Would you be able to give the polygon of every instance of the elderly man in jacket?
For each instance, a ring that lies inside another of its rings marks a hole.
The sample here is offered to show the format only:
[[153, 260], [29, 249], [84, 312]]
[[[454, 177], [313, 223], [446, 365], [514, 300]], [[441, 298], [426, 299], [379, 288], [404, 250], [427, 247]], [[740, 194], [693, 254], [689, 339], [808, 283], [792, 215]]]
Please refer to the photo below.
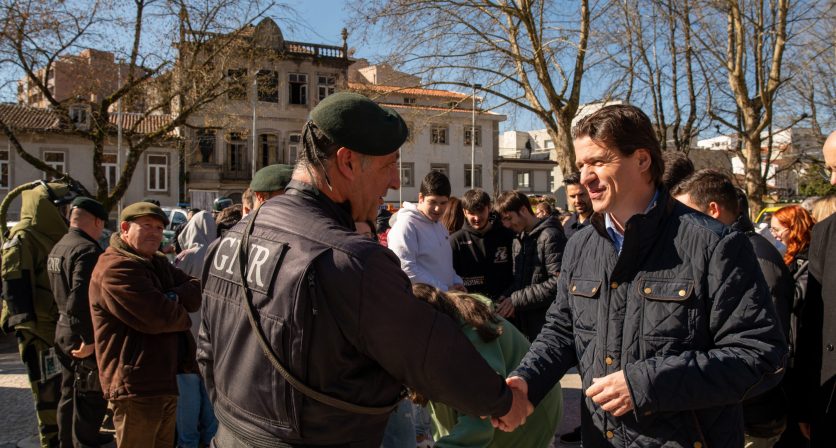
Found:
[[633, 105], [607, 106], [580, 121], [573, 132], [578, 167], [595, 209], [591, 226], [580, 231], [568, 242], [557, 287], [557, 297], [549, 312], [544, 328], [508, 382], [515, 389], [526, 392], [530, 402], [515, 402], [510, 414], [493, 422], [505, 430], [513, 429], [571, 366], [578, 365], [585, 394], [581, 415], [584, 448], [655, 446], [686, 447], [742, 447], [744, 435], [741, 401], [774, 386], [782, 376], [787, 347], [752, 247], [746, 236], [672, 199], [660, 183], [663, 167], [659, 145], [649, 118]]
[[90, 303], [99, 373], [103, 393], [113, 407], [118, 447], [146, 447], [169, 448], [174, 445], [175, 419], [178, 392], [176, 374], [198, 371], [195, 359], [195, 343], [190, 331], [191, 323], [189, 312], [196, 312], [201, 305], [200, 282], [171, 265], [163, 254], [157, 252], [169, 218], [161, 208], [151, 203], [139, 202], [125, 208], [120, 219], [120, 231], [111, 237], [110, 245], [100, 258], [93, 272], [90, 287]]
[[458, 323], [413, 297], [410, 282], [393, 252], [355, 232], [355, 222], [374, 220], [381, 198], [389, 188], [399, 188], [398, 150], [409, 134], [405, 123], [398, 114], [357, 93], [340, 92], [329, 96], [317, 105], [303, 131], [303, 151], [285, 194], [266, 202], [210, 247], [203, 275], [204, 303], [198, 358], [220, 425], [212, 445], [219, 447], [272, 447], [313, 446], [379, 448], [390, 413], [401, 399], [404, 384], [470, 415], [503, 415], [511, 408], [512, 392], [461, 332]]

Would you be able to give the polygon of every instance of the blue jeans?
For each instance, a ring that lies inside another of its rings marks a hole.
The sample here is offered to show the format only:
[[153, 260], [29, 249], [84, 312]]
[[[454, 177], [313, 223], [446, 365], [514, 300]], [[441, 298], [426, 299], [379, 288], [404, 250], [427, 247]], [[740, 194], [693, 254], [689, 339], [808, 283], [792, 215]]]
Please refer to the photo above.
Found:
[[416, 446], [416, 433], [413, 418], [413, 403], [407, 399], [403, 399], [390, 416], [384, 434], [382, 448], [403, 448], [405, 447], [412, 448]]
[[217, 430], [218, 423], [214, 415], [213, 409], [201, 377], [197, 374], [178, 374], [177, 379], [179, 394], [176, 414], [177, 446], [183, 448], [198, 448], [200, 441], [207, 445], [213, 438]]

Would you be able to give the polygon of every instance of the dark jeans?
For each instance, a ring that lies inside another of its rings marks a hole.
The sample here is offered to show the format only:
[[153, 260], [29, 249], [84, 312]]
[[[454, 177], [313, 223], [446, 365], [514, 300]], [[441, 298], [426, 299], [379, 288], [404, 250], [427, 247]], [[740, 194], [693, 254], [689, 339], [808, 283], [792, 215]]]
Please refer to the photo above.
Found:
[[58, 404], [57, 415], [60, 446], [64, 448], [83, 446], [95, 447], [109, 442], [110, 437], [100, 434], [99, 430], [107, 408], [107, 402], [103, 397], [100, 387], [96, 390], [88, 390], [82, 385], [78, 384], [82, 389], [77, 388], [76, 378], [87, 378], [91, 371], [96, 372], [96, 362], [93, 356], [83, 360], [74, 359], [69, 354], [65, 353], [56, 345], [56, 354], [62, 365], [61, 397]]
[[170, 448], [174, 446], [175, 440], [175, 427], [177, 400], [176, 394], [150, 397], [136, 397], [110, 401], [114, 414], [113, 419], [116, 430], [117, 446], [121, 448]]

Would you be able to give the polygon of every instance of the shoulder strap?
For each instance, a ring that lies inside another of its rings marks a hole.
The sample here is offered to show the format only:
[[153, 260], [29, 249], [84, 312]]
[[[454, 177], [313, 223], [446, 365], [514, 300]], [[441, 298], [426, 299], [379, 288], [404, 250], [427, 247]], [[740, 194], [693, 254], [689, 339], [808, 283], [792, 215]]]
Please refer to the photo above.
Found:
[[252, 214], [251, 218], [244, 231], [239, 249], [239, 269], [242, 285], [244, 308], [251, 327], [264, 354], [279, 374], [295, 389], [304, 395], [314, 400], [341, 410], [357, 414], [374, 415], [382, 415], [391, 412], [400, 403], [400, 397], [394, 404], [380, 407], [369, 407], [350, 403], [314, 390], [292, 375], [279, 360], [267, 342], [263, 330], [255, 317], [255, 312], [252, 297], [252, 293], [248, 287], [246, 271], [249, 248], [249, 236], [252, 231], [256, 216], [261, 208], [257, 208]]

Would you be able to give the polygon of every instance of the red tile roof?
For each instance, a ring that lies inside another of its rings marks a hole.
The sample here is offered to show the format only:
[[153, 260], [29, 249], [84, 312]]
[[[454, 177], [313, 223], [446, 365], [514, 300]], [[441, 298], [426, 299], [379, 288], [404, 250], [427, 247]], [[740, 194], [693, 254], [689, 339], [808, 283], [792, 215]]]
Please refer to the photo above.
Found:
[[470, 95], [444, 90], [391, 86], [363, 83], [349, 82], [348, 86], [350, 90], [385, 93], [395, 93], [418, 96], [446, 98], [461, 100], [468, 99]]
[[[53, 131], [57, 132], [69, 130], [66, 126], [62, 126], [58, 114], [50, 108], [38, 108], [14, 104], [0, 104], [0, 117], [11, 129], [31, 131]], [[153, 132], [169, 124], [173, 119], [173, 115], [150, 115], [143, 117], [142, 113], [122, 113], [122, 120], [123, 128], [139, 134], [145, 134]], [[119, 116], [113, 112], [108, 118], [113, 127], [111, 131], [115, 132]], [[173, 130], [165, 135], [172, 138], [177, 135]]]
[[14, 129], [27, 130], [31, 130], [58, 129], [61, 124], [56, 114], [51, 110], [13, 104], [0, 104], [0, 118], [2, 118], [6, 125]]

